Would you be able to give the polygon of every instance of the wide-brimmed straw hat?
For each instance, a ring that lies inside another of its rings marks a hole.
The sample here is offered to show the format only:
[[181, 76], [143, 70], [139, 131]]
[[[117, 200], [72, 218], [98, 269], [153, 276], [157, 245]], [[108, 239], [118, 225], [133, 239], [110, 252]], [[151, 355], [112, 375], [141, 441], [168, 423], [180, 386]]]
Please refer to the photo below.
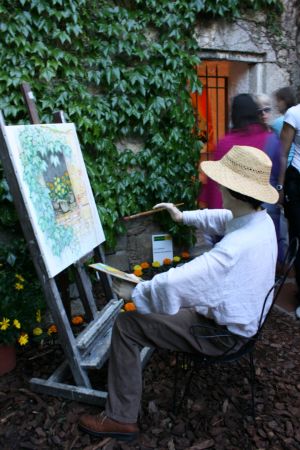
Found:
[[261, 150], [254, 147], [246, 146], [241, 146], [235, 145], [218, 161], [206, 161], [201, 163], [201, 168], [207, 176], [218, 183], [234, 191], [264, 202], [273, 204], [278, 201], [279, 195], [277, 191], [270, 183], [270, 175], [272, 166], [272, 162], [268, 156]]

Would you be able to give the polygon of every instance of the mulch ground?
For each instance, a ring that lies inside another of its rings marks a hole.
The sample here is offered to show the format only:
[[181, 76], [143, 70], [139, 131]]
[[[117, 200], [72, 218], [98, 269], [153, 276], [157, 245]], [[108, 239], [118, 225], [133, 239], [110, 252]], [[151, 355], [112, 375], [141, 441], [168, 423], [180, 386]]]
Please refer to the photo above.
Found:
[[[203, 449], [222, 450], [251, 450], [255, 449], [286, 450], [300, 449], [300, 332], [300, 322], [278, 311], [274, 310], [267, 324], [261, 342], [257, 345], [256, 360], [257, 389], [256, 394], [257, 419], [255, 424], [250, 416], [237, 410], [229, 399], [230, 396], [241, 410], [247, 410], [250, 404], [250, 394], [248, 382], [242, 370], [235, 365], [212, 367], [208, 370], [201, 370], [196, 377], [190, 393], [182, 408], [175, 416], [172, 412], [173, 356], [165, 351], [158, 351], [154, 353], [144, 372], [145, 383], [140, 420], [141, 434], [138, 440], [130, 444], [121, 443], [109, 438], [102, 440], [90, 438], [77, 429], [78, 417], [85, 411], [98, 412], [98, 408], [53, 397], [36, 394], [30, 390], [29, 381], [32, 377], [48, 378], [63, 359], [63, 355], [58, 344], [48, 344], [41, 349], [29, 348], [19, 353], [16, 370], [0, 378], [0, 450], [34, 449], [93, 450], [134, 449], [199, 450]], [[101, 389], [105, 389], [106, 368], [104, 367], [92, 376]], [[180, 377], [180, 387], [187, 374], [183, 367]]]

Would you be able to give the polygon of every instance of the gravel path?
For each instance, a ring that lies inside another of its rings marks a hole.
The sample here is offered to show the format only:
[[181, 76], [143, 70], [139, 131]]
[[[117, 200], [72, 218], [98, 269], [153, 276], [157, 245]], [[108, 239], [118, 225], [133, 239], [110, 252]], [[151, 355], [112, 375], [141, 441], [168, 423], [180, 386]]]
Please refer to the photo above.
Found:
[[[98, 412], [95, 407], [37, 394], [30, 391], [29, 382], [31, 377], [48, 377], [63, 358], [58, 344], [48, 345], [42, 349], [30, 348], [19, 353], [17, 367], [14, 371], [0, 378], [0, 450], [31, 449], [35, 450], [58, 449], [69, 450], [73, 449], [88, 450], [136, 449], [197, 450], [207, 449], [218, 450], [292, 450], [300, 449], [300, 359], [299, 355], [300, 343], [300, 321], [275, 309], [270, 318], [256, 352], [257, 391], [256, 396], [257, 415], [256, 426], [251, 418], [238, 412], [220, 386], [224, 388], [242, 409], [249, 407], [250, 395], [248, 383], [241, 370], [235, 365], [210, 368], [199, 373], [195, 379], [197, 388], [193, 385], [185, 405], [175, 417], [171, 412], [173, 373], [173, 355], [164, 351], [155, 352], [144, 372], [145, 384], [140, 422], [141, 434], [138, 440], [130, 444], [119, 443], [111, 439], [95, 440], [77, 430], [77, 417], [85, 411]], [[105, 390], [106, 369], [104, 366], [100, 371], [92, 373], [95, 386]], [[184, 369], [180, 375], [181, 385], [186, 374]]]

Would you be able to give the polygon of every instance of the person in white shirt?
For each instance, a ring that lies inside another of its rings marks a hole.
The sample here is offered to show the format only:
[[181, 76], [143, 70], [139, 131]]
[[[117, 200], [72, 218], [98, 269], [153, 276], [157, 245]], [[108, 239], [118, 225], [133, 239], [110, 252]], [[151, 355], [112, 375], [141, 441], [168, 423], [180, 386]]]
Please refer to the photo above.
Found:
[[[117, 439], [130, 440], [136, 437], [138, 432], [137, 420], [142, 392], [142, 371], [139, 351], [145, 346], [194, 353], [199, 352], [216, 356], [225, 350], [236, 351], [256, 332], [265, 296], [274, 282], [277, 253], [277, 245], [275, 229], [271, 218], [260, 206], [262, 202], [275, 203], [278, 199], [278, 191], [269, 183], [272, 162], [263, 151], [248, 146], [234, 146], [221, 160], [202, 162], [201, 166], [204, 172], [220, 185], [224, 210], [204, 210], [180, 212], [172, 203], [161, 203], [154, 207], [164, 207], [175, 221], [200, 228], [211, 234], [224, 236], [210, 251], [181, 266], [157, 275], [150, 281], [141, 282], [137, 286], [119, 279], [113, 282], [113, 288], [120, 298], [127, 300], [132, 299], [137, 307], [136, 311], [120, 314], [113, 327], [108, 376], [108, 395], [105, 411], [99, 415], [82, 415], [79, 425], [82, 430], [98, 437], [111, 436]], [[213, 324], [219, 331], [226, 331], [229, 336], [220, 341], [195, 338], [190, 331], [191, 325], [202, 325]]]
[[[289, 235], [290, 240], [294, 237], [300, 237], [300, 103], [288, 109], [284, 116], [284, 122], [280, 137], [282, 142], [283, 151], [282, 160], [282, 170], [279, 183], [283, 188], [284, 197], [283, 195], [280, 200], [283, 202], [285, 214], [288, 221]], [[298, 251], [294, 266], [295, 266], [296, 280], [298, 291], [297, 296], [299, 306], [300, 304], [300, 251]], [[294, 155], [290, 164], [286, 170], [285, 169], [287, 165], [286, 163], [290, 148], [293, 143], [294, 145]], [[300, 316], [300, 310], [297, 308], [297, 316]]]

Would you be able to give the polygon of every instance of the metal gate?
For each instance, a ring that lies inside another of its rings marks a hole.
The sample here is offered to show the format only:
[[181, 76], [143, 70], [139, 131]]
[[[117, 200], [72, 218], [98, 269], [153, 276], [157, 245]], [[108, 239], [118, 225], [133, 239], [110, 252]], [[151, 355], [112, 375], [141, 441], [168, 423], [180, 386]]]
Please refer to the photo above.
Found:
[[213, 151], [218, 141], [228, 131], [228, 77], [223, 75], [219, 75], [217, 62], [215, 66], [202, 64], [197, 67], [197, 73], [203, 85], [203, 90], [201, 94], [196, 93], [191, 95], [195, 113], [196, 132], [199, 139], [204, 143], [201, 153], [201, 161], [210, 159]]

